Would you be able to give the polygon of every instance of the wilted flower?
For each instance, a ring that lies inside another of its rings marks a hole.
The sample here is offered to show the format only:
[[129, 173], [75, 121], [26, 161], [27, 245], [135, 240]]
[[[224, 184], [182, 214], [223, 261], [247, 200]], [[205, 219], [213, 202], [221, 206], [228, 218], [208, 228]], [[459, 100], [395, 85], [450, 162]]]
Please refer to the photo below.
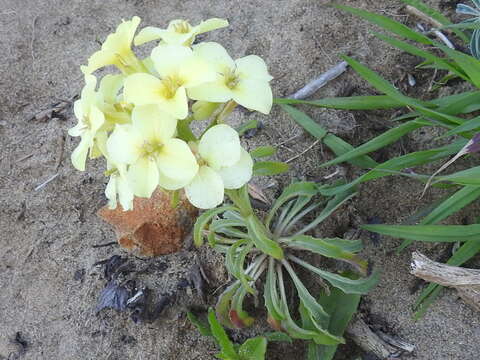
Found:
[[196, 38], [194, 36], [207, 32], [228, 26], [228, 21], [223, 19], [213, 18], [202, 22], [196, 26], [191, 26], [188, 21], [179, 19], [170, 21], [167, 29], [162, 29], [155, 27], [147, 27], [141, 30], [134, 40], [135, 45], [140, 45], [147, 42], [161, 39], [166, 44], [190, 46]]
[[251, 55], [238, 59], [234, 61], [220, 44], [212, 42], [208, 42], [194, 46], [194, 52], [205, 59], [214, 66], [217, 74], [214, 81], [197, 86], [188, 90], [189, 97], [196, 100], [202, 100], [212, 102], [225, 102], [232, 99], [239, 104], [249, 109], [268, 114], [271, 110], [273, 98], [269, 82], [273, 77], [269, 74], [265, 62], [259, 57], [255, 55]]
[[173, 138], [176, 128], [177, 120], [162, 111], [155, 105], [136, 106], [132, 113], [132, 124], [122, 125], [117, 125], [107, 142], [107, 150], [114, 162], [128, 164], [127, 177], [134, 194], [141, 197], [150, 197], [158, 185], [171, 190], [181, 188], [193, 178], [198, 170], [198, 166], [194, 156], [186, 143], [182, 140]]
[[188, 199], [194, 206], [204, 209], [212, 208], [218, 205], [223, 201], [224, 193], [224, 189], [236, 189], [241, 187], [249, 181], [252, 175], [253, 162], [250, 155], [241, 147], [238, 133], [228, 125], [222, 124], [213, 127], [206, 131], [199, 142], [197, 149], [200, 167], [197, 174], [189, 184], [185, 186], [185, 192]]

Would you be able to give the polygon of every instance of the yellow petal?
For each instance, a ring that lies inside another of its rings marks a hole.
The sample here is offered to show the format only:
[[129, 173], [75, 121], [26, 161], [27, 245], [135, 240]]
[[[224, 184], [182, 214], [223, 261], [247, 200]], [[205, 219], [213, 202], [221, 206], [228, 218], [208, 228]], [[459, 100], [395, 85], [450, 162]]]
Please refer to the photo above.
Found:
[[92, 106], [89, 113], [89, 117], [90, 127], [89, 129], [93, 136], [99, 130], [104, 123], [105, 121], [105, 117], [103, 113], [96, 106]]
[[234, 165], [240, 158], [241, 147], [238, 133], [231, 127], [225, 124], [221, 124], [212, 127], [203, 134], [198, 147], [200, 156], [213, 168], [217, 169]]
[[185, 88], [189, 88], [197, 86], [206, 83], [214, 81], [218, 77], [213, 67], [200, 57], [193, 55], [182, 63], [178, 73], [178, 76], [182, 83]]
[[163, 87], [161, 80], [152, 75], [144, 73], [136, 73], [127, 77], [124, 84], [124, 97], [126, 102], [134, 104], [138, 106], [143, 105], [156, 104], [164, 100], [159, 92]]
[[207, 20], [203, 21], [198, 25], [194, 27], [194, 33], [198, 35], [199, 34], [210, 31], [225, 27], [229, 25], [228, 21], [224, 19], [216, 18], [212, 18]]
[[118, 176], [117, 179], [117, 188], [119, 200], [120, 204], [121, 204], [124, 211], [132, 210], [133, 208], [133, 201], [134, 195], [127, 180], [127, 179], [122, 176]]
[[161, 78], [165, 78], [174, 75], [178, 74], [179, 70], [184, 62], [191, 57], [192, 57], [193, 53], [190, 48], [178, 45], [160, 45], [153, 49], [151, 54], [151, 58], [155, 65], [156, 69], [160, 75]]
[[189, 182], [195, 175], [198, 170], [198, 165], [196, 160], [188, 145], [183, 141], [179, 139], [170, 139], [164, 143], [160, 152], [157, 156], [157, 162], [160, 172], [169, 179]]
[[114, 163], [120, 163], [131, 164], [137, 161], [141, 154], [141, 147], [143, 144], [143, 138], [133, 129], [131, 125], [117, 125], [107, 141], [107, 149], [109, 156]]
[[224, 194], [224, 188], [222, 179], [214, 170], [207, 166], [201, 166], [197, 174], [190, 184], [185, 187], [185, 194], [189, 201], [196, 207], [202, 209], [208, 209], [216, 207], [223, 202]]
[[239, 160], [234, 165], [217, 170], [218, 174], [222, 177], [223, 182], [226, 189], [237, 189], [241, 187], [247, 183], [251, 179], [253, 171], [253, 161], [249, 153], [242, 148], [241, 151], [241, 156]]
[[137, 35], [134, 39], [134, 45], [137, 46], [144, 44], [144, 43], [160, 39], [161, 37], [161, 33], [165, 30], [159, 29], [161, 28], [153, 27], [149, 26], [142, 29]]
[[117, 177], [115, 176], [110, 176], [109, 182], [108, 183], [105, 189], [105, 194], [108, 200], [108, 205], [110, 209], [115, 209], [117, 206], [117, 188], [116, 181]]
[[271, 109], [273, 100], [272, 93], [270, 86], [267, 81], [249, 80], [241, 80], [233, 90], [232, 89], [233, 98], [237, 103], [251, 110], [255, 110], [268, 115]]
[[274, 78], [268, 73], [268, 69], [266, 64], [263, 59], [258, 56], [254, 55], [251, 55], [235, 60], [237, 73], [241, 79], [247, 79], [265, 81], [269, 81]]
[[206, 83], [195, 87], [190, 88], [187, 90], [189, 98], [196, 100], [201, 100], [211, 102], [223, 103], [229, 101], [232, 97], [232, 91], [225, 84], [222, 77], [218, 77], [217, 81], [213, 82]]
[[161, 111], [157, 105], [144, 105], [142, 106], [136, 106], [132, 113], [132, 125], [142, 136], [146, 140], [150, 142], [158, 142], [163, 143], [169, 139], [172, 138], [175, 132], [177, 124], [177, 120], [167, 113]]
[[193, 47], [193, 51], [194, 53], [213, 65], [218, 72], [224, 72], [226, 68], [231, 69], [235, 69], [235, 63], [226, 50], [219, 44], [215, 42], [203, 42]]
[[192, 106], [192, 110], [194, 119], [198, 121], [208, 119], [218, 108], [221, 104], [220, 103], [216, 103], [203, 101], [196, 101]]
[[150, 197], [157, 187], [159, 178], [158, 169], [155, 161], [149, 158], [139, 158], [138, 161], [131, 165], [130, 166], [127, 173], [127, 177], [130, 187], [135, 195], [141, 197]]
[[120, 74], [112, 75], [114, 74], [109, 74], [104, 76], [100, 82], [99, 91], [103, 96], [104, 101], [111, 104], [117, 102], [118, 91], [119, 92], [123, 85], [124, 76]]
[[86, 136], [82, 137], [80, 142], [79, 144], [74, 150], [71, 155], [71, 160], [73, 165], [77, 170], [84, 171], [85, 169], [85, 164], [89, 149], [92, 144], [92, 140], [90, 136]]
[[160, 172], [159, 175], [159, 186], [164, 189], [167, 190], [178, 190], [184, 187], [189, 183], [190, 183], [191, 179], [187, 181], [187, 180], [183, 179], [179, 180], [172, 179], [166, 176]]
[[184, 86], [177, 89], [174, 97], [170, 98], [161, 97], [158, 105], [160, 109], [168, 113], [175, 118], [180, 119], [185, 119], [188, 115], [188, 100]]
[[118, 58], [114, 52], [106, 50], [99, 50], [92, 55], [88, 60], [87, 66], [82, 67], [82, 71], [86, 74], [91, 74], [96, 70], [103, 67], [115, 64], [118, 60]]

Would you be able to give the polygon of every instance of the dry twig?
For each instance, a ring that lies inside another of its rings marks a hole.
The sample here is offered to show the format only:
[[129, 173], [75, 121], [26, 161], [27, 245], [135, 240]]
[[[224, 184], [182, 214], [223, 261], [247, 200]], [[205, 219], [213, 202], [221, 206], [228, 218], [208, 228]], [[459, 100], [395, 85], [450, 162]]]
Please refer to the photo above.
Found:
[[457, 267], [444, 264], [433, 261], [420, 253], [416, 252], [412, 254], [411, 272], [412, 274], [426, 281], [437, 283], [443, 286], [452, 287], [456, 289], [460, 297], [471, 306], [480, 311], [480, 270]]

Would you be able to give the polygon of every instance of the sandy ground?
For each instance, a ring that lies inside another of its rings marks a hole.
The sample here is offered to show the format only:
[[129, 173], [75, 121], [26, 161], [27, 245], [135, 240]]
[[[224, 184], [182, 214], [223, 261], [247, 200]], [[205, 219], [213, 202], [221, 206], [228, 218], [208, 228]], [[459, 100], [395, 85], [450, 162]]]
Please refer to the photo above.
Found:
[[[0, 46], [3, 58], [0, 69], [0, 359], [212, 359], [216, 349], [211, 341], [200, 336], [184, 317], [184, 306], [202, 301], [182, 289], [175, 304], [154, 324], [135, 324], [126, 314], [107, 311], [94, 315], [98, 294], [105, 284], [101, 269], [93, 263], [123, 252], [117, 247], [91, 248], [95, 244], [113, 241], [114, 233], [95, 214], [103, 204], [105, 180], [101, 163], [91, 162], [84, 173], [74, 170], [68, 158], [77, 141], [65, 133], [76, 122], [70, 110], [66, 119], [55, 119], [44, 122], [30, 120], [33, 115], [61, 99], [69, 99], [82, 88], [82, 78], [79, 67], [99, 46], [95, 39], [103, 40], [121, 20], [137, 15], [148, 25], [165, 26], [170, 19], [185, 18], [195, 22], [212, 17], [229, 18], [231, 27], [208, 34], [207, 39], [221, 42], [235, 56], [258, 54], [266, 60], [274, 77], [273, 89], [276, 96], [288, 95], [317, 74], [337, 63], [339, 54], [350, 53], [395, 82], [419, 62], [382, 45], [367, 32], [373, 28], [360, 21], [326, 6], [326, 0], [240, 0], [224, 1], [202, 0], [182, 1], [144, 0], [80, 1], [0, 0]], [[415, 282], [409, 271], [410, 249], [397, 256], [390, 252], [398, 242], [386, 239], [375, 245], [367, 235], [365, 256], [382, 268], [383, 278], [378, 287], [364, 299], [363, 308], [388, 331], [416, 345], [415, 358], [423, 360], [476, 360], [480, 351], [479, 315], [462, 303], [452, 291], [446, 291], [422, 320], [413, 323], [411, 306], [418, 294], [411, 291]], [[418, 198], [421, 188], [418, 183], [391, 178], [362, 187], [358, 197], [334, 216], [320, 231], [325, 234], [341, 234], [372, 216], [379, 216], [384, 222], [398, 222], [441, 193], [432, 191], [422, 202]], [[277, 144], [299, 135], [279, 148], [278, 159], [289, 160], [315, 141], [276, 108], [269, 117], [239, 111], [234, 115], [237, 123], [255, 117], [264, 121], [265, 129], [244, 144], [251, 149], [259, 144]], [[388, 120], [383, 113], [355, 113], [309, 110], [313, 118], [355, 145], [387, 129]], [[157, 295], [171, 293], [179, 280], [185, 277], [194, 261], [196, 251], [187, 250], [148, 262], [152, 270], [141, 278]], [[293, 162], [290, 175], [267, 180], [274, 184], [269, 195], [273, 197], [292, 177], [320, 181], [335, 168], [318, 170], [318, 164], [332, 155], [318, 145]], [[350, 71], [315, 96], [366, 94], [371, 90]], [[339, 2], [387, 14], [403, 21], [408, 21], [397, 0], [343, 0]], [[207, 302], [213, 304], [215, 288], [227, 281], [219, 256], [204, 248], [198, 253], [213, 281]], [[374, 156], [384, 159], [404, 151], [432, 146], [431, 133], [419, 133]], [[302, 344], [272, 345], [268, 359], [294, 359], [302, 350]], [[443, 247], [417, 246], [427, 254], [437, 258], [444, 251]], [[29, 345], [23, 353], [12, 341], [18, 331]], [[353, 359], [355, 348], [341, 348], [341, 358]], [[58, 172], [58, 178], [36, 192], [35, 187]], [[251, 335], [265, 328], [262, 320], [246, 333]], [[450, 1], [434, 2], [451, 12]], [[473, 217], [472, 211], [467, 211], [455, 220]], [[345, 167], [347, 178], [355, 174], [353, 169]], [[139, 267], [146, 262], [133, 259]]]

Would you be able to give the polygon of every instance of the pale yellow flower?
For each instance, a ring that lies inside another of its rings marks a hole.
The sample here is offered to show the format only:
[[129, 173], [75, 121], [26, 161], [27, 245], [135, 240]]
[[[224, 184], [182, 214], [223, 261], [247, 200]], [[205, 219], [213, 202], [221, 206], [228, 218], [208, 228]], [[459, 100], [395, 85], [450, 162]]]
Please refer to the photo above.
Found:
[[103, 113], [100, 109], [103, 102], [103, 96], [95, 91], [97, 79], [92, 75], [86, 75], [85, 80], [86, 84], [82, 90], [80, 99], [74, 102], [74, 113], [78, 121], [77, 125], [68, 130], [68, 135], [76, 137], [81, 137], [81, 141], [71, 155], [71, 160], [74, 167], [81, 171], [85, 171], [85, 164], [87, 156], [90, 153], [91, 158], [97, 157], [99, 153], [96, 151], [95, 140], [97, 134], [105, 122], [105, 117]]
[[177, 120], [166, 113], [162, 112], [156, 105], [135, 106], [132, 115], [132, 124], [122, 125], [117, 125], [107, 142], [107, 150], [115, 164], [129, 164], [126, 176], [134, 195], [141, 197], [150, 197], [158, 185], [169, 190], [179, 189], [189, 182], [195, 175], [198, 170], [197, 162], [188, 145], [182, 140], [173, 138], [176, 130]]
[[213, 18], [202, 22], [196, 26], [191, 26], [188, 21], [179, 19], [171, 21], [166, 29], [162, 29], [155, 27], [147, 27], [141, 30], [134, 40], [136, 46], [143, 44], [147, 42], [160, 39], [166, 44], [190, 46], [196, 38], [194, 36], [207, 32], [228, 26], [228, 21], [223, 19]]
[[178, 119], [184, 119], [188, 114], [188, 101], [186, 93], [186, 89], [211, 81], [215, 78], [215, 73], [206, 61], [200, 57], [194, 54], [190, 48], [177, 45], [162, 45], [157, 47], [152, 51], [151, 59], [160, 78], [146, 73], [138, 73], [128, 76], [124, 85], [124, 93], [125, 101], [132, 103], [136, 106], [154, 104], [158, 105], [161, 109]]
[[191, 182], [185, 186], [185, 192], [188, 199], [194, 206], [203, 209], [207, 209], [215, 207], [223, 202], [224, 194], [224, 189], [238, 189], [248, 182], [252, 176], [253, 165], [253, 161], [249, 153], [241, 147], [238, 133], [228, 125], [220, 124], [213, 127], [206, 131], [198, 143], [198, 154], [200, 167], [197, 173]]
[[200, 56], [215, 67], [217, 75], [215, 80], [189, 89], [188, 96], [193, 99], [220, 103], [232, 100], [249, 109], [268, 114], [271, 110], [273, 98], [269, 82], [272, 78], [269, 74], [265, 62], [259, 57], [255, 55], [251, 55], [238, 59], [234, 61], [220, 44], [212, 42], [208, 42], [194, 46], [194, 53]]
[[115, 65], [122, 73], [129, 74], [145, 70], [144, 66], [138, 59], [132, 51], [131, 46], [136, 30], [141, 20], [139, 17], [135, 16], [130, 20], [124, 21], [117, 27], [115, 33], [108, 35], [100, 50], [96, 52], [89, 58], [87, 66], [82, 66], [82, 70], [85, 74], [89, 74], [102, 67], [110, 65]]
[[127, 164], [116, 164], [107, 158], [107, 170], [106, 174], [109, 175], [109, 181], [105, 189], [105, 194], [108, 200], [108, 205], [110, 209], [115, 209], [117, 206], [117, 197], [124, 211], [133, 210], [133, 203], [134, 195], [129, 183], [126, 175], [127, 171]]

